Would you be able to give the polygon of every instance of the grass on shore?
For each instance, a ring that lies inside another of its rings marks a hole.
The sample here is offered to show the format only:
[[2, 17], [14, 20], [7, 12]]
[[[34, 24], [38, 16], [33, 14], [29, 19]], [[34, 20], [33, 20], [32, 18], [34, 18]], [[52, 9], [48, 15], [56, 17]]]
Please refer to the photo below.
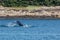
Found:
[[21, 9], [26, 9], [31, 10], [38, 9], [42, 6], [29, 6], [27, 7], [10, 7], [8, 8], [18, 10]]
[[29, 11], [30, 10], [38, 9], [42, 6], [30, 6], [26, 7]]

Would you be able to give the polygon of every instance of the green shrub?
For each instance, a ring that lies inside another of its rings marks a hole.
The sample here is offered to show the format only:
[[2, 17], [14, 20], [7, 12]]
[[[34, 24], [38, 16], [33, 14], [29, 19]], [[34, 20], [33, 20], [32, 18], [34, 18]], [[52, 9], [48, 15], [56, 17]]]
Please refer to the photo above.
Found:
[[60, 6], [60, 0], [0, 0], [0, 5], [2, 5], [8, 7], [17, 7], [21, 6], [26, 7], [29, 5], [41, 6], [45, 5], [43, 6]]

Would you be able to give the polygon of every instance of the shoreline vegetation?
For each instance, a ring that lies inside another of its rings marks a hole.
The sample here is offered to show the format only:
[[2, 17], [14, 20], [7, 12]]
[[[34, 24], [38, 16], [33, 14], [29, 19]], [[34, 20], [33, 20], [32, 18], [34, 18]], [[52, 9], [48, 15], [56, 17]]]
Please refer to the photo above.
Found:
[[49, 19], [54, 18], [52, 19], [58, 18], [59, 20], [60, 16], [60, 0], [0, 0], [0, 19], [9, 18], [26, 18], [30, 19], [28, 18], [37, 19], [41, 19], [41, 18], [45, 19]]
[[28, 18], [33, 19], [60, 19], [60, 6], [53, 6], [55, 7], [51, 6], [50, 7], [44, 6], [34, 6], [22, 7], [6, 7], [0, 6], [0, 19], [4, 19], [13, 18], [25, 18], [30, 19]]

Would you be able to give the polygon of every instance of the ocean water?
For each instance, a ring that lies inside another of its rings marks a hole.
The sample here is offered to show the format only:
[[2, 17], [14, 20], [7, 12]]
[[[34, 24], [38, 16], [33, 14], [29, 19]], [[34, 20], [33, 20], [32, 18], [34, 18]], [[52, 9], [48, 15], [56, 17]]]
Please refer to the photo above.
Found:
[[[55, 20], [46, 20], [34, 19], [36, 20], [30, 19], [14, 19], [10, 20], [8, 19], [9, 20], [6, 19], [4, 20], [0, 20], [0, 40], [60, 40], [60, 19], [58, 20], [59, 19]], [[24, 26], [20, 26], [17, 24], [16, 23], [17, 20], [21, 22]]]

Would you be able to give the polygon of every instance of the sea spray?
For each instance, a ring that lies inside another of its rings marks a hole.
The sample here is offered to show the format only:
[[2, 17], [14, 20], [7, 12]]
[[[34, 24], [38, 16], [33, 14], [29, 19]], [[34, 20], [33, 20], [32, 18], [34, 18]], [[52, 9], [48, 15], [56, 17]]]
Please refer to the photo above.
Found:
[[23, 27], [32, 27], [32, 25], [25, 24]]

